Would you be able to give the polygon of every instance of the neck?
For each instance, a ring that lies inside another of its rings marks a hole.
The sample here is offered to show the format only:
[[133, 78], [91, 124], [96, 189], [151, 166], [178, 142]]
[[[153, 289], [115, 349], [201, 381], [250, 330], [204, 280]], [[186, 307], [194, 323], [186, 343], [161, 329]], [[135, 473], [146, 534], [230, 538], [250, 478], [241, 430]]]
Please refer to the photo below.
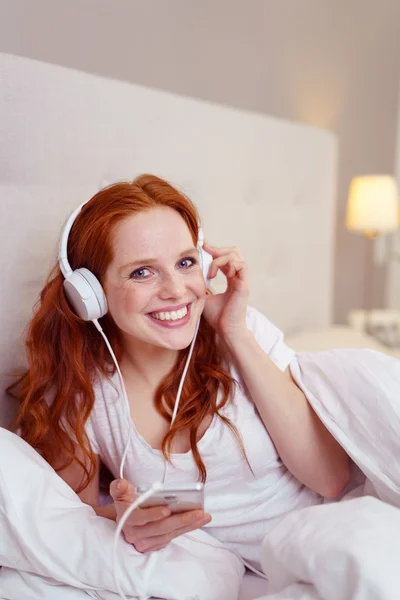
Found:
[[179, 351], [172, 350], [143, 343], [139, 343], [136, 339], [134, 345], [128, 342], [124, 344], [124, 351], [121, 363], [121, 371], [124, 377], [128, 379], [132, 377], [146, 385], [156, 389], [163, 378], [171, 371], [175, 364], [178, 356]]

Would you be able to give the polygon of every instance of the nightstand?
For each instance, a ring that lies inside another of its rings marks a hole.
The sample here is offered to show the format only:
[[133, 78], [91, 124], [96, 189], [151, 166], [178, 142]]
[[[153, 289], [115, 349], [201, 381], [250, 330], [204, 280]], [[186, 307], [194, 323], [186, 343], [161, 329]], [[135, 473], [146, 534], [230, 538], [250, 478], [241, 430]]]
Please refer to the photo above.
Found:
[[358, 310], [354, 310], [349, 313], [348, 318], [349, 325], [354, 329], [364, 334], [373, 338], [385, 347], [387, 352], [395, 356], [400, 357], [400, 311], [388, 309], [377, 309], [372, 311]]

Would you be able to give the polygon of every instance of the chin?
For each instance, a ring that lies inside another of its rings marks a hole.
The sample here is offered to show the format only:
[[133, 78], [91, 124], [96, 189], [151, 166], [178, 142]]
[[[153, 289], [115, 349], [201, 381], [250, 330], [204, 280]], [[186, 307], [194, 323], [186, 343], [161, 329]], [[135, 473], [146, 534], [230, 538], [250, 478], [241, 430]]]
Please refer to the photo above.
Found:
[[194, 329], [189, 335], [181, 336], [175, 338], [171, 337], [171, 339], [163, 341], [159, 345], [164, 348], [168, 348], [168, 349], [177, 351], [185, 349], [189, 347], [193, 339], [194, 333]]
[[182, 350], [188, 347], [191, 343], [193, 339], [196, 329], [196, 325], [197, 321], [192, 321], [194, 322], [188, 324], [184, 329], [180, 330], [177, 329], [169, 331], [163, 334], [161, 339], [159, 339], [164, 347], [168, 347], [172, 350]]

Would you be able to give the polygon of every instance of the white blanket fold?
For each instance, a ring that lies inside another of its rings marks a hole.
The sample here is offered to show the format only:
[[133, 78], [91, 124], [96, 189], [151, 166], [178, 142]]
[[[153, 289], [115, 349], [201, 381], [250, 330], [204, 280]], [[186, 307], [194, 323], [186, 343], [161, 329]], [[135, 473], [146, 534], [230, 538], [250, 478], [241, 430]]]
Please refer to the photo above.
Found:
[[337, 503], [303, 509], [290, 514], [275, 528], [264, 542], [262, 563], [264, 569], [270, 574], [269, 593], [280, 592], [272, 597], [281, 600], [287, 597], [287, 588], [300, 581], [311, 585], [313, 596], [303, 590], [305, 599], [342, 600], [397, 600], [400, 596], [400, 571], [399, 567], [400, 537], [395, 532], [400, 531], [400, 510], [372, 497], [362, 497]]
[[340, 502], [311, 507], [288, 514], [264, 540], [261, 560], [263, 567], [269, 578], [269, 599], [282, 600], [293, 597], [308, 600], [396, 600], [400, 597], [400, 510], [400, 362], [388, 356], [369, 350], [336, 350], [316, 353], [301, 353], [291, 365], [292, 374], [320, 418], [367, 478], [362, 490], [355, 490]]

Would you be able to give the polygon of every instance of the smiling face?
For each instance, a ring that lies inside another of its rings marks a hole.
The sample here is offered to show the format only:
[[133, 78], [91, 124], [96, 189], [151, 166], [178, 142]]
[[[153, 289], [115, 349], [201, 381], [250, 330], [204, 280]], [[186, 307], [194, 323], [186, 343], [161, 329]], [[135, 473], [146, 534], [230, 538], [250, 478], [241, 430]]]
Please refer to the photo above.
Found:
[[113, 239], [113, 259], [106, 271], [103, 283], [111, 316], [122, 333], [122, 338], [128, 345], [133, 341], [178, 351], [188, 346], [193, 338], [196, 324], [204, 308], [206, 287], [202, 274], [197, 250], [193, 242], [191, 234], [185, 222], [178, 212], [168, 207], [159, 206], [124, 219], [115, 229]]

